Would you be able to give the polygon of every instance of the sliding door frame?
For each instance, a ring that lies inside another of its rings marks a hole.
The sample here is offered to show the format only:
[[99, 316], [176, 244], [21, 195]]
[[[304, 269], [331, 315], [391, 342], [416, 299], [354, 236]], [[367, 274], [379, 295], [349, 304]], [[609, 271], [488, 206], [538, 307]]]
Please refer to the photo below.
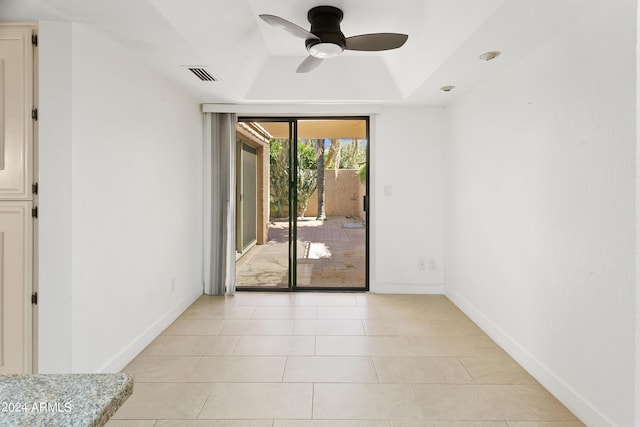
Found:
[[[369, 265], [370, 257], [370, 226], [371, 222], [370, 199], [370, 178], [371, 174], [370, 149], [371, 142], [370, 133], [370, 116], [312, 116], [238, 116], [238, 122], [284, 122], [289, 124], [289, 163], [288, 168], [289, 184], [289, 216], [288, 221], [289, 225], [288, 234], [289, 238], [288, 247], [288, 286], [273, 287], [253, 286], [236, 286], [236, 290], [240, 291], [301, 292], [309, 291], [318, 292], [368, 292], [370, 277]], [[366, 170], [365, 195], [362, 201], [366, 215], [365, 228], [365, 287], [333, 287], [311, 286], [300, 287], [296, 286], [297, 276], [297, 196], [298, 146], [298, 121], [312, 121], [313, 120], [361, 120], [365, 122], [366, 136]]]

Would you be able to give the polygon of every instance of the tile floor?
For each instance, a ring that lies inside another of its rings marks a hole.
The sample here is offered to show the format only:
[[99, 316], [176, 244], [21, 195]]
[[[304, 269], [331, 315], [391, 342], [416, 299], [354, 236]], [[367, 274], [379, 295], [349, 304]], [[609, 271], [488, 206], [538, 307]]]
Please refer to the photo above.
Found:
[[107, 427], [206, 427], [419, 427], [577, 427], [583, 425], [444, 296], [408, 295], [380, 295], [361, 293], [239, 293], [234, 296], [200, 298], [122, 371], [134, 376], [134, 393], [108, 423]]

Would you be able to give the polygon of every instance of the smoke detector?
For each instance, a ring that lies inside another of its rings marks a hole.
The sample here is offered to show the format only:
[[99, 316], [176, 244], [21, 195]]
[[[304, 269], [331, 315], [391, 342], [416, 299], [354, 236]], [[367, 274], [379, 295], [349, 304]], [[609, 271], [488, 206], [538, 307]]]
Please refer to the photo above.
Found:
[[502, 52], [496, 51], [488, 51], [490, 52], [486, 52], [479, 56], [480, 59], [486, 61], [490, 61], [498, 57], [501, 53]]

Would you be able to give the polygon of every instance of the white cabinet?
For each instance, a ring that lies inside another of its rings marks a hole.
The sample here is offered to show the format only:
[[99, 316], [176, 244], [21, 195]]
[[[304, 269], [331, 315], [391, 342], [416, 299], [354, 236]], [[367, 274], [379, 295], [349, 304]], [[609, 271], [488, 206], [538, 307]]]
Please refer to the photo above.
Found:
[[0, 26], [0, 200], [30, 200], [32, 196], [33, 164], [32, 124], [33, 84], [32, 74], [33, 64], [32, 35], [33, 29], [28, 27], [6, 27]]
[[34, 181], [34, 136], [35, 122], [32, 116], [34, 105], [34, 50], [31, 39], [36, 28], [26, 25], [0, 25], [0, 374], [29, 373], [33, 371], [33, 323], [34, 309], [32, 303], [33, 288], [34, 220], [31, 213], [36, 201], [32, 186]]
[[24, 202], [20, 201], [12, 202], [0, 202], [0, 320], [0, 374], [29, 372], [31, 368], [31, 330], [32, 326], [30, 304], [26, 304], [31, 298], [32, 263], [32, 238], [33, 222], [31, 210], [32, 202]]

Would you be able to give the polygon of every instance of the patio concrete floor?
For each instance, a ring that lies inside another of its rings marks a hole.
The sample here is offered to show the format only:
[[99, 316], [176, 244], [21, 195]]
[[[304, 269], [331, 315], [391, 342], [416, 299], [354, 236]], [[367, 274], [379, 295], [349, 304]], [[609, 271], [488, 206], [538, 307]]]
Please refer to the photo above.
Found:
[[[364, 289], [365, 285], [366, 258], [365, 253], [366, 232], [363, 222], [358, 219], [342, 217], [329, 217], [324, 222], [307, 217], [298, 220], [297, 241], [297, 287], [302, 288], [306, 287], [331, 288], [340, 287]], [[288, 257], [288, 221], [277, 221], [270, 224], [269, 231], [269, 242], [264, 245], [257, 245], [236, 261], [236, 285], [240, 287], [287, 287]]]

